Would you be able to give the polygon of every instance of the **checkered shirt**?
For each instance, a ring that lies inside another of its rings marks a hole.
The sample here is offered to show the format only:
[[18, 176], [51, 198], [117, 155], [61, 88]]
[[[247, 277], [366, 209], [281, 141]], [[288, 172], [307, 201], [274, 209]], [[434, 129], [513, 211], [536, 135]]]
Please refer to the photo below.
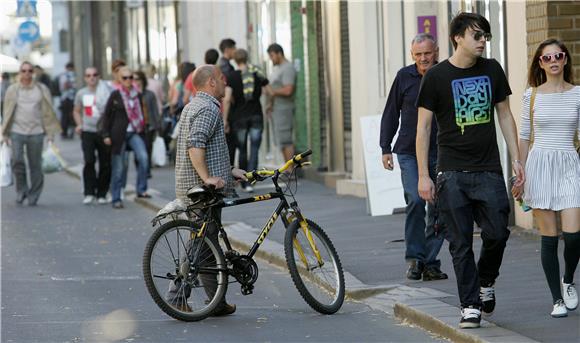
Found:
[[199, 92], [182, 111], [180, 119], [180, 128], [177, 140], [177, 146], [175, 176], [175, 182], [176, 196], [184, 201], [189, 202], [186, 193], [190, 188], [203, 184], [202, 179], [194, 168], [189, 157], [188, 150], [192, 148], [200, 148], [205, 149], [205, 157], [210, 176], [219, 177], [225, 179], [226, 185], [222, 191], [228, 197], [236, 196], [229, 157], [228, 148], [226, 143], [223, 120], [221, 114], [219, 101], [205, 92]]

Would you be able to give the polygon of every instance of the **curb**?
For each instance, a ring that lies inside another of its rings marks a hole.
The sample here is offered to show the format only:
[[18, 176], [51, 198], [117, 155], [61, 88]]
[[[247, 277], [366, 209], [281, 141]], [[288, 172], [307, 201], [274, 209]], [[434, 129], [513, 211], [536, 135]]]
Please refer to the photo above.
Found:
[[[376, 310], [394, 314], [395, 318], [404, 323], [410, 324], [454, 342], [471, 343], [504, 342], [538, 342], [534, 340], [486, 321], [482, 319], [482, 328], [478, 329], [465, 330], [458, 327], [459, 309], [436, 299], [436, 297], [407, 297], [397, 298], [398, 294], [393, 296], [394, 300], [390, 299], [385, 295], [392, 291], [396, 294], [402, 288], [416, 288], [399, 285], [375, 286], [365, 285], [353, 275], [344, 270], [345, 282], [349, 287], [345, 289], [345, 296], [346, 300], [361, 302]], [[264, 248], [257, 251], [255, 257], [282, 269], [287, 269], [286, 258], [278, 253], [271, 252], [272, 248], [268, 246], [268, 239], [263, 244]], [[135, 197], [134, 201], [141, 206], [156, 212], [162, 208], [170, 201], [159, 196], [148, 199]], [[228, 233], [228, 238], [233, 247], [244, 252], [250, 249], [251, 245], [241, 240], [232, 237], [234, 233]], [[68, 166], [63, 169], [72, 177], [81, 180], [80, 169]], [[534, 233], [529, 233], [518, 227], [512, 227], [515, 231], [534, 238], [539, 237]], [[240, 222], [223, 223], [226, 228], [238, 224], [247, 225]]]

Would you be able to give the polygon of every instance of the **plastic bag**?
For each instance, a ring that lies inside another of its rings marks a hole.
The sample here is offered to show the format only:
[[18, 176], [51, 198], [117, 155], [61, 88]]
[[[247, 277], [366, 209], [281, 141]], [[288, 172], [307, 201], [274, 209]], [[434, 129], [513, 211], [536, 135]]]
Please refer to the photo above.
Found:
[[152, 158], [151, 156], [152, 162], [152, 166], [157, 166], [162, 167], [166, 165], [167, 156], [166, 147], [164, 140], [159, 136], [157, 136], [154, 141], [152, 149]]
[[65, 163], [60, 154], [57, 148], [50, 142], [47, 148], [42, 155], [42, 169], [43, 173], [51, 173], [61, 171], [65, 167]]
[[0, 147], [0, 186], [5, 187], [10, 186], [13, 182], [12, 176], [11, 159], [12, 152], [10, 146], [5, 142], [3, 142]]

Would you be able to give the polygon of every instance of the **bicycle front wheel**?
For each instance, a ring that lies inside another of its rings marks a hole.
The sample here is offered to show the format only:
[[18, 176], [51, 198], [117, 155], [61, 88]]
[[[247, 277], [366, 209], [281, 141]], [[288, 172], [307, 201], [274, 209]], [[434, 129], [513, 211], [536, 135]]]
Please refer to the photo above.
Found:
[[338, 255], [331, 241], [322, 229], [314, 222], [307, 220], [307, 230], [301, 227], [299, 221], [294, 221], [287, 229], [284, 242], [286, 261], [293, 281], [304, 300], [315, 310], [324, 314], [332, 314], [338, 311], [343, 304], [345, 293], [345, 285], [343, 272]]
[[228, 277], [225, 259], [222, 251], [215, 240], [206, 235], [203, 239], [198, 237], [199, 224], [186, 220], [176, 220], [164, 224], [155, 231], [147, 243], [143, 258], [143, 272], [146, 285], [151, 296], [160, 309], [173, 318], [184, 321], [199, 321], [209, 316], [218, 305], [226, 293], [228, 282]]

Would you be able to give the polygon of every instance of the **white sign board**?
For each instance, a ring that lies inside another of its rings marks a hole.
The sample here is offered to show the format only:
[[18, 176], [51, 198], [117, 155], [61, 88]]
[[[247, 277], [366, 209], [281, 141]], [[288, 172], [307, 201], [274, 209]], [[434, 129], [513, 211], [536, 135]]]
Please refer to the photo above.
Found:
[[[381, 115], [361, 117], [361, 125], [364, 161], [367, 192], [367, 203], [372, 216], [393, 214], [394, 209], [406, 207], [401, 179], [401, 169], [395, 156], [394, 161], [394, 169], [391, 171], [384, 169], [382, 162], [382, 152], [379, 141], [380, 137]], [[392, 142], [396, 141], [397, 136], [395, 136]]]

